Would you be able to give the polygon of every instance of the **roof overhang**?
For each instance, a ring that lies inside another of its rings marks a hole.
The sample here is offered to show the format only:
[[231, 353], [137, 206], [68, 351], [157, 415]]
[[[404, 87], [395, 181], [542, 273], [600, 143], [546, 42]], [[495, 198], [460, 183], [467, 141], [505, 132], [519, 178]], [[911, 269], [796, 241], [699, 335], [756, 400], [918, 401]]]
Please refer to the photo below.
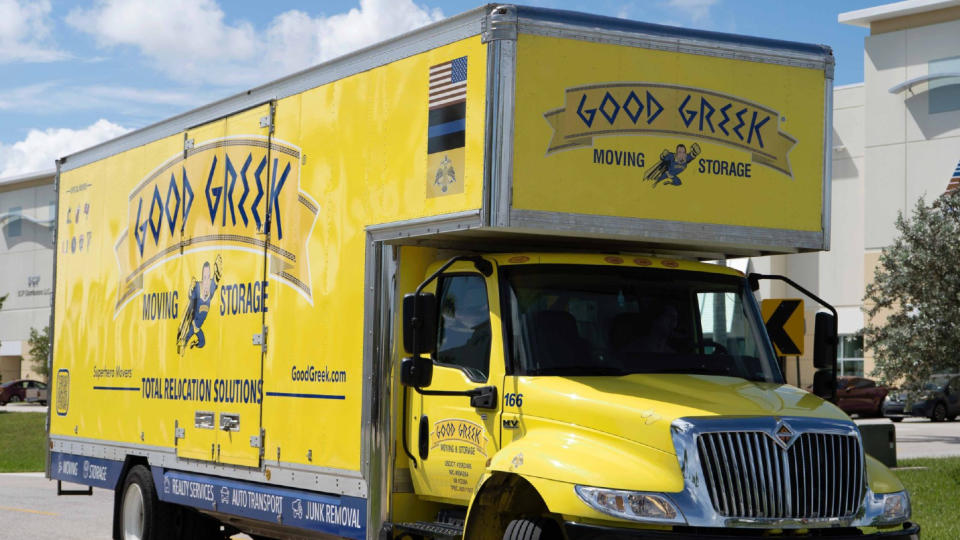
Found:
[[0, 186], [3, 186], [30, 182], [38, 180], [48, 179], [52, 182], [57, 173], [56, 169], [48, 169], [50, 170], [45, 170], [22, 174], [0, 178]]
[[873, 22], [960, 6], [960, 0], [906, 0], [858, 10], [838, 14], [838, 23], [869, 28]]

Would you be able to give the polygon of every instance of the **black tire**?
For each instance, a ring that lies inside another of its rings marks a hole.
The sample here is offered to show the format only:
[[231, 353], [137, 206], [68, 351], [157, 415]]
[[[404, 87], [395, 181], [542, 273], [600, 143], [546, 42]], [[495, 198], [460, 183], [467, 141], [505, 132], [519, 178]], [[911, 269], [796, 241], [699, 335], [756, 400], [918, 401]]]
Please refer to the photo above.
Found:
[[947, 421], [952, 422], [956, 420], [957, 416], [958, 415], [954, 415], [950, 416], [947, 416], [946, 419]]
[[564, 537], [559, 526], [554, 520], [547, 518], [518, 519], [513, 520], [508, 524], [504, 533], [503, 540], [560, 540]]
[[150, 470], [142, 465], [135, 465], [129, 471], [124, 480], [122, 494], [117, 500], [118, 506], [115, 510], [119, 526], [119, 538], [123, 540], [163, 540], [176, 537], [174, 529], [173, 508], [170, 504], [161, 502], [158, 497]]
[[896, 423], [901, 422], [903, 419], [903, 417], [891, 417], [890, 420]]
[[942, 403], [937, 403], [934, 407], [931, 413], [930, 419], [935, 422], [943, 422], [946, 418], [946, 406]]

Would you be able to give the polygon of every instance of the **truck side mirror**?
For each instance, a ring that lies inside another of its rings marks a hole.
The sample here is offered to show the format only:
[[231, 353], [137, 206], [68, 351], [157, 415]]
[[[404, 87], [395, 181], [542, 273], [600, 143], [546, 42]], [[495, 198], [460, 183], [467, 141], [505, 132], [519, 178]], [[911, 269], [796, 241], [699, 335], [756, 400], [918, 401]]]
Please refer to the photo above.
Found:
[[818, 396], [829, 401], [836, 401], [837, 383], [835, 369], [837, 354], [838, 337], [836, 330], [836, 318], [832, 313], [820, 312], [816, 314], [813, 359], [814, 366], [817, 370], [814, 375], [813, 393]]
[[417, 388], [427, 387], [431, 384], [433, 371], [433, 363], [431, 358], [416, 356], [404, 358], [401, 364], [401, 383], [406, 386]]
[[438, 308], [435, 296], [431, 293], [422, 293], [417, 294], [413, 293], [404, 295], [402, 313], [403, 323], [403, 341], [406, 352], [416, 357], [422, 354], [430, 354], [435, 350], [437, 337]]
[[813, 357], [814, 367], [818, 369], [828, 368], [832, 370], [835, 364], [837, 353], [838, 337], [836, 331], [836, 321], [832, 314], [824, 312], [817, 312], [815, 322], [815, 329]]
[[836, 377], [831, 369], [822, 369], [814, 372], [813, 389], [813, 393], [819, 397], [828, 400], [833, 400], [836, 392]]

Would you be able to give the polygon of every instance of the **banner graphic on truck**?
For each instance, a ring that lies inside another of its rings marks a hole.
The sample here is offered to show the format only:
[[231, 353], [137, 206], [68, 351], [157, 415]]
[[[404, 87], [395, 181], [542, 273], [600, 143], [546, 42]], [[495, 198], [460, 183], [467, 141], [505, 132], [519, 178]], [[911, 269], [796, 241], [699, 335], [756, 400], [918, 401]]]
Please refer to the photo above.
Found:
[[[753, 162], [776, 170], [793, 179], [788, 155], [798, 140], [779, 130], [780, 115], [776, 110], [735, 96], [688, 86], [639, 82], [615, 82], [566, 88], [564, 107], [547, 111], [544, 116], [554, 130], [546, 154], [561, 150], [592, 146], [594, 137], [616, 135], [673, 135], [714, 142], [750, 153]], [[669, 149], [671, 153], [679, 154], [680, 150]]]
[[[122, 231], [114, 247], [120, 271], [120, 287], [115, 314], [143, 288], [143, 274], [185, 253], [203, 250], [233, 250], [246, 251], [263, 256], [265, 249], [269, 256], [269, 271], [277, 280], [294, 289], [312, 304], [307, 244], [320, 208], [315, 200], [300, 188], [300, 148], [282, 142], [259, 136], [238, 136], [199, 142], [193, 148], [166, 161], [137, 184], [127, 198], [128, 227]], [[199, 311], [184, 318], [183, 337], [192, 329], [188, 322], [201, 322], [209, 299], [219, 282], [222, 264], [219, 255], [212, 255], [196, 273], [197, 283], [188, 284], [184, 294]], [[270, 222], [269, 244], [264, 234], [269, 216]]]
[[464, 192], [464, 156], [466, 125], [467, 56], [465, 56], [431, 67], [429, 71], [427, 196], [431, 197]]
[[358, 497], [328, 495], [232, 480], [225, 478], [165, 470], [155, 466], [152, 470], [159, 498], [164, 501], [311, 530], [348, 538], [366, 539], [366, 500]]

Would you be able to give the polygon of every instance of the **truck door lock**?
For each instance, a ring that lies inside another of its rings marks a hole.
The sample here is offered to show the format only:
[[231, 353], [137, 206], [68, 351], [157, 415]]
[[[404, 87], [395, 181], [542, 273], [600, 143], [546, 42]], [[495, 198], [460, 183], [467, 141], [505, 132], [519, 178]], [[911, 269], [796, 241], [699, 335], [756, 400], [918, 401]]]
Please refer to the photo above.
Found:
[[220, 418], [220, 428], [224, 431], [232, 431], [234, 432], [239, 431], [239, 427], [240, 423], [239, 414], [233, 414], [221, 413]]

